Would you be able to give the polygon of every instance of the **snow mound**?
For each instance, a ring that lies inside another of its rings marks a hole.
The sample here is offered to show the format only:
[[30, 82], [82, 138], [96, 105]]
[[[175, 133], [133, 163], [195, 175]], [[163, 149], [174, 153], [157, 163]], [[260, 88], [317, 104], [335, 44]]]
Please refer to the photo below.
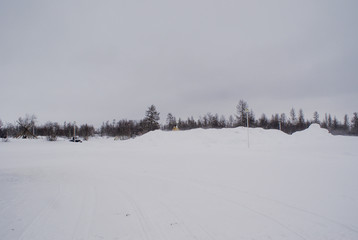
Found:
[[332, 136], [327, 129], [321, 128], [319, 124], [315, 123], [313, 124], [311, 124], [308, 129], [302, 130], [304, 131], [299, 131], [293, 134], [294, 136], [305, 137], [319, 137], [319, 138]]
[[222, 151], [223, 149], [231, 151], [231, 150], [236, 151], [239, 149], [248, 149], [248, 133], [249, 135], [250, 146], [257, 149], [276, 147], [286, 143], [290, 138], [291, 136], [281, 131], [272, 129], [268, 130], [260, 128], [249, 128], [249, 134], [247, 128], [243, 127], [236, 127], [238, 128], [222, 129], [198, 129], [175, 131], [164, 131], [158, 130], [147, 133], [124, 144], [129, 147], [131, 146], [136, 147], [141, 146], [141, 149], [149, 148], [176, 151], [178, 150], [183, 151], [201, 151], [205, 148], [205, 151]]

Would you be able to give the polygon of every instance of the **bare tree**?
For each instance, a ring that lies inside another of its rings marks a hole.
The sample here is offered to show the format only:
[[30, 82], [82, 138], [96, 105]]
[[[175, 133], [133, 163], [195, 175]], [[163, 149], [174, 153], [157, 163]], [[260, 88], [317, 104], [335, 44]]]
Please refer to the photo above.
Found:
[[241, 99], [236, 107], [237, 113], [238, 126], [245, 126], [247, 121], [246, 111], [248, 110], [248, 105], [246, 101], [242, 100]]
[[296, 124], [297, 118], [296, 117], [296, 113], [294, 108], [293, 107], [290, 111], [290, 115], [291, 121], [292, 124]]

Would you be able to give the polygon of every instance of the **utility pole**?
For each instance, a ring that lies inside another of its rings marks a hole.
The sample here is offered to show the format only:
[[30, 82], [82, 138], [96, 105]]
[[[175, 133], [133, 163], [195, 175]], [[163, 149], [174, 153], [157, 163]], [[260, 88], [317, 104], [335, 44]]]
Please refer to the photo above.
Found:
[[279, 119], [279, 129], [281, 132], [281, 119]]
[[250, 110], [246, 109], [245, 110], [247, 117], [247, 135], [248, 149], [250, 147], [249, 138], [249, 111]]
[[75, 143], [76, 129], [76, 121], [74, 121], [74, 130], [73, 139]]

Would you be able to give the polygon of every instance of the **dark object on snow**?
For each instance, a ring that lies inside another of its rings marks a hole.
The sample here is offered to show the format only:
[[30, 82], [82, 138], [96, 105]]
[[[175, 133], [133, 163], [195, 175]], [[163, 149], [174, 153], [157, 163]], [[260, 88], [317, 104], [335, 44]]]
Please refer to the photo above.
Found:
[[73, 138], [69, 140], [72, 142], [78, 142], [82, 143], [82, 140], [78, 139], [79, 138], [71, 137]]
[[7, 134], [4, 130], [0, 129], [0, 138], [5, 139], [7, 139]]
[[47, 140], [50, 141], [56, 141], [57, 140], [57, 136], [54, 134], [50, 134], [52, 135], [47, 136]]

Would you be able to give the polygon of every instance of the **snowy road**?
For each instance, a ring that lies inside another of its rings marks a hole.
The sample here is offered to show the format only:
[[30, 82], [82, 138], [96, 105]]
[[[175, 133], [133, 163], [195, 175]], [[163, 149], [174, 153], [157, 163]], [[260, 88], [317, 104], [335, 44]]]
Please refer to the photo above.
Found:
[[105, 239], [172, 240], [195, 239], [313, 239], [358, 239], [358, 161], [357, 138], [331, 136], [319, 129], [310, 129], [292, 136], [288, 136], [277, 131], [266, 131], [251, 128], [252, 146], [249, 150], [245, 144], [246, 134], [245, 129], [228, 129], [224, 130], [199, 130], [172, 133], [158, 131], [132, 140], [120, 142], [109, 139], [96, 139], [80, 144], [70, 143], [66, 141], [48, 142], [41, 140], [13, 140], [9, 143], [0, 143], [0, 238], [5, 240], [26, 239], [34, 240], [43, 239], [56, 240]]

